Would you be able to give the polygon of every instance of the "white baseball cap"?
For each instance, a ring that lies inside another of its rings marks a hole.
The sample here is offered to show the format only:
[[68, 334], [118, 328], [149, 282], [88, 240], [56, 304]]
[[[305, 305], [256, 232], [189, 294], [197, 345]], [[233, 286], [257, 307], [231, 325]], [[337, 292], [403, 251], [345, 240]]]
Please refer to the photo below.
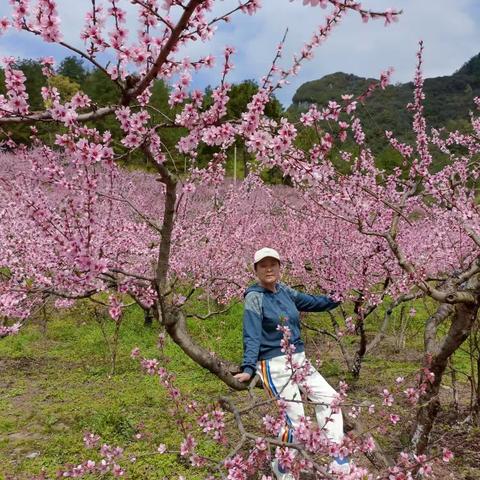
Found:
[[254, 257], [254, 264], [258, 263], [258, 262], [267, 257], [270, 257], [275, 259], [279, 261], [280, 263], [280, 256], [278, 252], [271, 248], [265, 247], [255, 252]]

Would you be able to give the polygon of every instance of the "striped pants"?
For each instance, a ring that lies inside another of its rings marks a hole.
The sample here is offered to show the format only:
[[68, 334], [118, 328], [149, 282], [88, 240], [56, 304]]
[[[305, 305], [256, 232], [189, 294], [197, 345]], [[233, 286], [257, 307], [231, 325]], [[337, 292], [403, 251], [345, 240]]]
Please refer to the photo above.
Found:
[[[300, 418], [304, 416], [304, 410], [301, 398], [299, 386], [291, 381], [292, 371], [291, 366], [287, 366], [286, 356], [280, 356], [267, 360], [262, 360], [257, 363], [257, 370], [269, 395], [273, 398], [281, 398], [287, 402], [286, 417], [286, 425], [279, 434], [279, 438], [283, 441], [293, 442], [294, 437], [294, 430], [299, 423]], [[341, 412], [332, 414], [330, 403], [336, 396], [336, 392], [312, 365], [309, 375], [304, 383], [309, 387], [308, 397], [310, 401], [322, 403], [315, 406], [316, 417], [319, 426], [325, 433], [328, 439], [336, 443], [341, 443], [344, 435], [343, 430], [343, 418]], [[293, 355], [294, 362], [300, 364], [305, 363], [305, 354], [301, 352]]]

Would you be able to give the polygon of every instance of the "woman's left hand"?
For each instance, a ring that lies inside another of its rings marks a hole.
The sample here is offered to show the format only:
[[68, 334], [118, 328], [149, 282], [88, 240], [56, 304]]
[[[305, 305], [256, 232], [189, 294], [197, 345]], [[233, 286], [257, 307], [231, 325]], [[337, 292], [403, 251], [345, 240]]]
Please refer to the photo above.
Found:
[[251, 375], [249, 373], [243, 372], [241, 373], [235, 374], [234, 377], [235, 378], [241, 382], [246, 382], [250, 380], [251, 379]]

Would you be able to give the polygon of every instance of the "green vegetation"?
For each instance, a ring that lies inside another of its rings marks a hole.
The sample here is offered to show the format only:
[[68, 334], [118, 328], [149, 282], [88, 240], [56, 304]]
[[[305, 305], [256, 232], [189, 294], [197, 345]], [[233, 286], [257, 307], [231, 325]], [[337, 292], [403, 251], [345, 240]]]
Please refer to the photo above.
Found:
[[[30, 106], [32, 111], [44, 110], [46, 106], [40, 93], [42, 87], [49, 85], [58, 89], [62, 101], [67, 101], [78, 91], [82, 91], [88, 95], [95, 106], [119, 105], [121, 100], [121, 90], [105, 72], [99, 69], [89, 69], [81, 58], [70, 56], [64, 59], [55, 71], [56, 75], [48, 79], [43, 75], [41, 62], [31, 59], [19, 59], [16, 63], [16, 67], [23, 71], [26, 77], [26, 89], [31, 101]], [[151, 118], [151, 125], [157, 125], [163, 149], [167, 157], [167, 163], [175, 163], [176, 167], [171, 169], [181, 172], [190, 166], [190, 160], [178, 152], [176, 145], [181, 137], [187, 134], [187, 129], [170, 127], [181, 107], [171, 107], [168, 103], [170, 87], [161, 80], [156, 80], [153, 86], [151, 99], [147, 109]], [[109, 131], [112, 135], [114, 151], [121, 156], [119, 163], [127, 168], [155, 169], [147, 164], [141, 151], [136, 149], [132, 152], [121, 144], [123, 133], [113, 113], [102, 118], [87, 123], [89, 127], [95, 128], [102, 132]], [[258, 89], [257, 83], [251, 79], [232, 86], [225, 119], [229, 121], [240, 119], [248, 104]], [[253, 161], [243, 142], [238, 141], [236, 145], [237, 149], [237, 177], [242, 178], [248, 174], [247, 162]], [[55, 133], [63, 133], [65, 128], [54, 123], [38, 125], [38, 137], [48, 145], [54, 145]], [[13, 125], [8, 128], [13, 140], [27, 144], [31, 144], [31, 133], [29, 125]], [[203, 167], [210, 161], [217, 148], [201, 145], [196, 161], [198, 166]], [[265, 111], [267, 116], [278, 120], [284, 110], [274, 95], [272, 99], [267, 105]], [[234, 160], [234, 147], [229, 150], [226, 164], [227, 172], [233, 176]], [[204, 93], [204, 108], [207, 109], [212, 103], [212, 89], [208, 86]], [[0, 94], [5, 94], [4, 71], [0, 67]], [[265, 180], [271, 176], [274, 182], [279, 182], [278, 172], [265, 172]], [[133, 112], [138, 109], [138, 105], [132, 107]]]
[[[446, 127], [450, 130], [466, 131], [470, 128], [466, 120], [474, 107], [473, 99], [480, 94], [480, 53], [452, 75], [426, 79], [424, 84], [425, 100], [425, 116], [429, 126], [437, 128]], [[385, 90], [377, 90], [363, 103], [358, 104], [357, 113], [361, 120], [370, 146], [380, 156], [379, 163], [388, 170], [399, 163], [392, 159], [392, 153], [384, 134], [385, 130], [390, 130], [402, 141], [413, 141], [411, 130], [412, 116], [405, 106], [413, 100], [413, 83], [389, 85]], [[365, 92], [368, 86], [375, 79], [359, 77], [355, 75], [337, 72], [316, 80], [307, 82], [300, 86], [294, 95], [292, 104], [288, 111], [294, 120], [313, 103], [323, 108], [331, 99], [341, 103], [341, 94], [351, 94], [357, 96]]]
[[[177, 450], [182, 437], [171, 422], [169, 401], [158, 379], [142, 374], [138, 362], [130, 358], [130, 351], [136, 346], [140, 347], [143, 356], [150, 358], [158, 357], [159, 353], [155, 346], [159, 329], [143, 327], [143, 313], [133, 307], [125, 313], [122, 325], [116, 375], [110, 376], [109, 353], [100, 330], [92, 315], [91, 309], [84, 305], [58, 315], [49, 322], [43, 334], [41, 325], [32, 324], [19, 335], [0, 342], [1, 387], [0, 452], [0, 475], [13, 474], [17, 478], [39, 472], [43, 467], [51, 474], [60, 466], [68, 462], [80, 462], [92, 456], [91, 452], [84, 449], [82, 439], [84, 431], [92, 431], [101, 436], [103, 442], [126, 447], [140, 458], [129, 470], [131, 478], [161, 478], [165, 475], [184, 472], [189, 467], [177, 463], [176, 455], [155, 455], [155, 445], [165, 443]], [[202, 403], [207, 398], [214, 399], [226, 392], [226, 387], [187, 358], [172, 341], [167, 341], [165, 353], [172, 359], [167, 368], [177, 374], [176, 386], [186, 395]], [[201, 342], [215, 349], [222, 355], [238, 361], [241, 355], [241, 313], [238, 306], [229, 317], [221, 316], [212, 324], [205, 320], [199, 328], [192, 324]], [[153, 433], [151, 445], [143, 440], [135, 440], [134, 435], [144, 430]], [[106, 331], [112, 333], [113, 325], [112, 321]], [[221, 343], [218, 336], [222, 325]]]
[[[128, 464], [129, 455], [136, 455], [137, 461], [128, 466], [129, 477], [138, 479], [175, 478], [182, 474], [189, 478], [202, 478], [201, 473], [196, 473], [175, 453], [155, 454], [156, 447], [162, 442], [175, 451], [183, 438], [171, 419], [171, 402], [156, 378], [141, 374], [138, 362], [130, 358], [131, 349], [137, 345], [145, 358], [160, 357], [156, 345], [159, 328], [157, 324], [147, 329], [143, 324], [143, 313], [135, 307], [126, 310], [121, 328], [116, 375], [110, 376], [109, 352], [90, 304], [83, 303], [69, 310], [49, 313], [50, 318], [45, 325], [42, 318], [34, 321], [18, 335], [0, 341], [0, 367], [2, 371], [0, 382], [0, 472], [22, 479], [39, 473], [43, 467], [50, 475], [67, 462], [79, 462], [96, 456], [83, 447], [82, 436], [87, 430], [99, 434], [104, 442], [125, 447], [128, 457], [122, 464]], [[355, 381], [347, 374], [344, 362], [334, 341], [309, 330], [303, 329], [309, 355], [333, 386], [341, 379], [347, 379], [351, 385], [349, 397], [352, 401], [379, 402], [381, 389], [386, 387], [394, 390], [395, 378], [402, 375], [410, 385], [421, 361], [421, 330], [430, 306], [416, 301], [417, 315], [408, 319], [404, 345], [398, 345], [400, 314], [395, 311], [385, 340], [373, 354], [366, 357], [360, 379]], [[237, 304], [226, 314], [206, 320], [189, 320], [190, 331], [200, 343], [225, 358], [239, 363], [241, 356], [241, 326], [242, 306]], [[187, 358], [173, 342], [167, 338], [165, 352], [170, 359], [166, 367], [176, 374], [176, 385], [182, 393], [202, 404], [213, 401], [229, 391], [220, 381]], [[414, 411], [399, 403], [396, 410], [402, 419], [402, 429], [390, 432], [381, 442], [390, 453], [405, 447]], [[473, 459], [468, 455], [457, 458], [452, 471], [476, 472]], [[306, 319], [307, 323], [317, 328], [331, 328], [328, 314], [311, 314]], [[437, 446], [448, 446], [458, 453], [458, 444], [450, 445], [443, 436], [445, 427], [440, 419], [433, 436]], [[466, 350], [455, 355], [455, 368], [468, 374], [470, 367], [467, 345]], [[207, 440], [202, 442], [200, 451], [217, 458], [221, 451], [217, 444]], [[380, 312], [367, 322], [367, 332], [370, 337], [378, 330], [382, 316]], [[452, 396], [447, 377], [443, 401], [445, 411], [449, 412]], [[348, 352], [353, 354], [357, 339], [349, 336], [343, 339]], [[197, 299], [190, 308], [200, 314], [206, 313], [206, 305]], [[461, 436], [471, 444], [476, 434], [465, 426]], [[106, 321], [106, 335], [112, 335], [114, 322]], [[459, 387], [464, 393], [468, 386], [460, 374]], [[238, 393], [236, 399], [241, 403], [245, 393]], [[467, 395], [463, 395], [462, 407], [468, 402]], [[145, 437], [136, 439], [138, 433]]]
[[[384, 90], [377, 90], [364, 102], [358, 104], [357, 112], [361, 120], [370, 146], [376, 155], [378, 166], [388, 171], [403, 165], [400, 155], [389, 146], [384, 131], [389, 130], [402, 141], [414, 143], [411, 127], [412, 117], [406, 106], [412, 100], [414, 84], [410, 83], [391, 85]], [[450, 76], [425, 79], [425, 114], [429, 127], [445, 127], [450, 130], [470, 131], [468, 116], [473, 107], [473, 99], [480, 94], [480, 53]], [[119, 104], [121, 95], [119, 87], [100, 69], [88, 69], [81, 58], [71, 56], [65, 58], [56, 69], [56, 75], [48, 81], [50, 85], [57, 87], [63, 100], [69, 99], [77, 90], [84, 91], [97, 106]], [[331, 100], [341, 101], [341, 95], [347, 93], [359, 95], [365, 92], [369, 84], [374, 80], [339, 72], [302, 84], [295, 94], [292, 104], [286, 112], [293, 121], [314, 102], [322, 108]], [[129, 152], [120, 144], [123, 134], [113, 114], [89, 123], [101, 132], [108, 130], [112, 133], [114, 150], [119, 154], [124, 154], [120, 163], [131, 168], [150, 168], [140, 151]], [[47, 86], [47, 79], [42, 74], [42, 66], [38, 61], [30, 59], [18, 59], [17, 65], [27, 77], [26, 86], [32, 110], [41, 110], [45, 108], [40, 92], [42, 86]], [[172, 108], [168, 105], [169, 87], [161, 81], [155, 81], [149, 109], [152, 125], [168, 124], [179, 111], [179, 107]], [[248, 80], [232, 86], [225, 120], [239, 119], [259, 87], [254, 80]], [[167, 155], [167, 161], [176, 164], [176, 170], [182, 172], [189, 164], [189, 160], [179, 153], [175, 146], [181, 136], [187, 133], [183, 128], [160, 128], [162, 142]], [[237, 159], [237, 177], [242, 178], [248, 174], [248, 164], [254, 160], [247, 151], [243, 142], [239, 140], [236, 145]], [[319, 139], [312, 129], [299, 127], [299, 134], [296, 145], [306, 151]], [[53, 124], [39, 125], [39, 137], [48, 144], [53, 144], [55, 133], [63, 131], [63, 127]], [[9, 132], [14, 140], [28, 144], [31, 136], [29, 125], [12, 125]], [[285, 111], [274, 96], [265, 109], [266, 116], [278, 120]], [[204, 166], [212, 159], [212, 155], [217, 149], [203, 145], [198, 152], [197, 165]], [[263, 180], [272, 183], [289, 182], [278, 171], [272, 169], [262, 173]], [[330, 156], [341, 172], [348, 173], [349, 166], [340, 160], [338, 154], [339, 145], [336, 145]], [[233, 176], [234, 150], [233, 146], [228, 152], [227, 173]], [[212, 89], [208, 86], [205, 91], [204, 108], [210, 106]], [[445, 157], [438, 152], [433, 152], [436, 166], [441, 167]], [[357, 148], [350, 142], [341, 145], [342, 149], [356, 154]], [[0, 94], [5, 93], [3, 78], [5, 73], [0, 68]]]

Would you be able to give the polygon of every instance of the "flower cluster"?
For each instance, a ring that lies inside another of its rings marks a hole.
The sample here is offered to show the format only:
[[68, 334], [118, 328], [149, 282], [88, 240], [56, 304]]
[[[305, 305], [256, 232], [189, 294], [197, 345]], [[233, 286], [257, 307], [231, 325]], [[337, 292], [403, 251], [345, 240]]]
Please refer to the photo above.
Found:
[[15, 59], [12, 57], [3, 58], [3, 62], [5, 67], [5, 84], [7, 92], [6, 98], [4, 95], [0, 95], [0, 117], [10, 114], [28, 115], [29, 111], [28, 95], [25, 84], [26, 78], [23, 72], [19, 69], [15, 69], [14, 66]]
[[100, 437], [92, 433], [85, 433], [84, 438], [85, 446], [90, 449], [98, 449], [99, 460], [88, 459], [80, 464], [74, 465], [68, 465], [64, 467], [57, 472], [58, 476], [64, 478], [77, 478], [88, 477], [92, 475], [103, 475], [110, 474], [116, 478], [124, 477], [126, 471], [118, 462], [122, 460], [124, 450], [120, 447], [114, 447], [107, 444], [103, 444], [98, 448]]

